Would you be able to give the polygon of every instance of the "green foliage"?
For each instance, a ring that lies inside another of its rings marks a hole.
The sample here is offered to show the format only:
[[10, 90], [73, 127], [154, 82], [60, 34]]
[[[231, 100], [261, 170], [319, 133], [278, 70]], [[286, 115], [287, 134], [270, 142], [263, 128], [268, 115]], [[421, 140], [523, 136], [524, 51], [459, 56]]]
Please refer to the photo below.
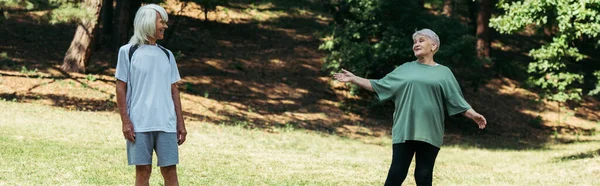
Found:
[[184, 2], [193, 2], [201, 6], [202, 8], [201, 10], [206, 13], [211, 11], [215, 11], [217, 10], [217, 6], [224, 5], [228, 4], [228, 0], [181, 0]]
[[[551, 42], [547, 43], [540, 48], [531, 50], [528, 54], [535, 60], [530, 63], [528, 71], [531, 75], [529, 80], [542, 89], [546, 98], [553, 101], [564, 102], [570, 100], [580, 100], [582, 95], [582, 85], [584, 76], [580, 69], [575, 68], [575, 63], [589, 57], [579, 51], [582, 45], [575, 41], [583, 39], [598, 39], [598, 33], [600, 33], [600, 0], [533, 0], [511, 1], [503, 0], [498, 3], [499, 7], [505, 11], [503, 14], [490, 20], [490, 25], [501, 33], [510, 34], [523, 29], [527, 27], [536, 25], [540, 28], [545, 28], [553, 31], [553, 38]], [[598, 81], [596, 89], [590, 92], [590, 94], [598, 94], [600, 81]], [[595, 76], [600, 78], [600, 73]], [[597, 47], [600, 42], [595, 45]]]
[[21, 72], [20, 70], [21, 74], [23, 74], [28, 77], [31, 75], [35, 75], [36, 74], [38, 70], [37, 68], [33, 69], [28, 69], [27, 67], [23, 66], [22, 65]]
[[[596, 95], [600, 93], [600, 83], [599, 83], [597, 85], [596, 83], [596, 88], [590, 91], [589, 94], [592, 95]], [[600, 82], [600, 70], [596, 71], [595, 71], [593, 75], [596, 77], [597, 81], [598, 82]]]
[[27, 10], [30, 10], [34, 8], [36, 6], [31, 1], [25, 0], [0, 0], [0, 8], [23, 8]]
[[89, 74], [86, 76], [86, 80], [90, 82], [93, 82], [97, 80], [97, 79], [93, 74]]
[[[351, 71], [356, 75], [368, 78], [379, 78], [388, 73], [395, 67], [403, 63], [415, 60], [412, 50], [412, 34], [418, 29], [429, 28], [435, 31], [440, 38], [441, 48], [435, 56], [437, 62], [449, 66], [459, 66], [466, 68], [479, 67], [481, 63], [476, 57], [475, 38], [469, 34], [469, 28], [454, 19], [430, 14], [417, 4], [417, 1], [355, 0], [342, 0], [337, 5], [338, 11], [334, 13], [334, 21], [326, 32], [325, 41], [319, 48], [330, 52], [325, 58], [324, 70], [338, 71], [342, 67]], [[481, 75], [476, 73], [463, 74], [466, 79], [478, 79], [473, 75]]]
[[86, 22], [90, 21], [91, 22], [96, 21], [93, 15], [93, 12], [90, 11], [81, 7], [81, 3], [75, 3], [66, 1], [68, 2], [61, 2], [58, 8], [54, 9], [52, 12], [50, 22], [51, 24], [64, 23]]
[[0, 54], [0, 61], [9, 60], [10, 60], [10, 59], [7, 52], [3, 52], [1, 53]]
[[[90, 10], [84, 9], [81, 5], [81, 1], [65, 0], [0, 0], [0, 8], [23, 9], [27, 10], [42, 9], [50, 10], [49, 18], [47, 21], [51, 24], [67, 23], [86, 22], [91, 22], [95, 21], [93, 14]], [[8, 19], [10, 17], [5, 15]]]

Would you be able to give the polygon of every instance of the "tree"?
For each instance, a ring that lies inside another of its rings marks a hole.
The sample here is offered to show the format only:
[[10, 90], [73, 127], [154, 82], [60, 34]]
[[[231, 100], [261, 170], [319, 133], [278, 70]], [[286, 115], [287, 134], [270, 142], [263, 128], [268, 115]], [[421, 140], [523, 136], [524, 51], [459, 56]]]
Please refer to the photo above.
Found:
[[208, 12], [212, 11], [216, 11], [217, 6], [222, 5], [224, 5], [228, 3], [228, 0], [183, 0], [181, 1], [188, 2], [193, 2], [200, 5], [204, 14], [205, 21], [208, 21]]
[[491, 16], [493, 5], [493, 0], [479, 0], [479, 9], [477, 12], [477, 21], [476, 19], [477, 27], [476, 31], [477, 43], [477, 53], [478, 57], [483, 58], [490, 58], [490, 32], [489, 21]]
[[91, 56], [91, 48], [92, 44], [98, 24], [97, 21], [100, 15], [100, 13], [102, 2], [101, 0], [87, 0], [80, 4], [80, 5], [83, 10], [89, 14], [94, 15], [92, 16], [81, 19], [77, 26], [76, 32], [70, 46], [65, 55], [61, 69], [70, 72], [85, 72], [85, 63]]
[[443, 8], [443, 12], [442, 13], [447, 16], [450, 17], [452, 16], [453, 10], [452, 3], [453, 5], [453, 0], [444, 0]]
[[137, 11], [141, 6], [142, 0], [117, 0], [116, 6], [115, 21], [113, 37], [115, 39], [114, 44], [115, 48], [127, 43], [129, 38], [133, 34], [129, 34], [133, 31], [133, 22], [135, 15]]
[[114, 0], [103, 0], [102, 13], [102, 18], [103, 34], [107, 34], [108, 35], [112, 34], [113, 30], [112, 25], [113, 27], [113, 14], [114, 10], [113, 5]]
[[[579, 52], [583, 49], [600, 47], [598, 35], [600, 31], [600, 13], [600, 0], [531, 0], [511, 1], [503, 0], [497, 5], [506, 12], [498, 17], [491, 19], [491, 26], [501, 33], [509, 34], [522, 30], [527, 27], [539, 30], [550, 28], [552, 40], [546, 42], [541, 48], [530, 50], [529, 55], [534, 61], [530, 62], [528, 72], [530, 76], [530, 82], [540, 87], [545, 98], [553, 101], [564, 102], [570, 100], [580, 100], [582, 95], [582, 83], [584, 76], [583, 69], [576, 63], [585, 59], [590, 59], [589, 55]], [[600, 90], [600, 83], [596, 82], [596, 89], [589, 92], [589, 94], [597, 94]], [[593, 69], [595, 77], [600, 80], [600, 69]]]
[[[440, 38], [441, 46], [435, 57], [444, 65], [459, 67], [465, 69], [481, 68], [481, 64], [475, 54], [475, 39], [469, 31], [467, 26], [454, 19], [443, 16], [438, 16], [425, 11], [417, 1], [360, 0], [342, 0], [337, 3], [338, 7], [334, 13], [334, 21], [326, 32], [325, 41], [321, 44], [320, 49], [330, 52], [325, 58], [324, 69], [336, 71], [343, 67], [353, 72], [357, 75], [367, 78], [380, 78], [396, 66], [415, 59], [412, 49], [412, 35], [416, 29], [429, 28], [435, 31]], [[469, 80], [482, 79], [478, 73], [456, 73], [458, 77]], [[453, 70], [460, 70], [458, 67]]]

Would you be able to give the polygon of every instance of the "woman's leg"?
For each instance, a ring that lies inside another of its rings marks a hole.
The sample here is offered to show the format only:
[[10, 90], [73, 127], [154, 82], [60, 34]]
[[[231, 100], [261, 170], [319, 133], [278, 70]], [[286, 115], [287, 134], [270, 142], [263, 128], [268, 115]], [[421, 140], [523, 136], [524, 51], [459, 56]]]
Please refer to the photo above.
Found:
[[392, 162], [388, 174], [385, 184], [385, 186], [400, 186], [406, 178], [410, 164], [412, 160], [415, 150], [412, 144], [402, 143], [393, 144], [393, 153]]
[[416, 182], [418, 186], [428, 186], [432, 185], [432, 180], [435, 161], [438, 153], [440, 149], [428, 143], [418, 141], [420, 142], [415, 142], [416, 156], [416, 166], [414, 176]]

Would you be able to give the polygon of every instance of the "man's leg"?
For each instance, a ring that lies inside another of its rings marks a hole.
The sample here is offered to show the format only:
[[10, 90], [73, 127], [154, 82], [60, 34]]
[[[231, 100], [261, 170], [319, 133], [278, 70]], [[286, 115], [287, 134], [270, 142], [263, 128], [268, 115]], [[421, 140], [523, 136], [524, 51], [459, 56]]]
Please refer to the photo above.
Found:
[[385, 184], [385, 186], [398, 186], [402, 184], [406, 177], [414, 154], [416, 152], [412, 149], [411, 144], [403, 143], [393, 144], [393, 153], [392, 162], [388, 174]]
[[136, 165], [136, 180], [135, 185], [138, 186], [149, 186], [149, 181], [152, 169], [151, 165]]
[[178, 179], [177, 174], [176, 165], [171, 165], [173, 166], [160, 167], [160, 169], [164, 179], [164, 185], [167, 186], [178, 186]]

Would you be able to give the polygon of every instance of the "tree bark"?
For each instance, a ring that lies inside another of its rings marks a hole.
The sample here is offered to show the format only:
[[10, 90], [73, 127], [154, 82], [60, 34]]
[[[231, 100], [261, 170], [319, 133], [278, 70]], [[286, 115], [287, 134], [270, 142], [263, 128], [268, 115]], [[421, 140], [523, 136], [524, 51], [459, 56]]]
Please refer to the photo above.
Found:
[[451, 17], [453, 12], [453, 6], [452, 8], [453, 0], [444, 0], [443, 10], [443, 14], [448, 17]]
[[477, 28], [476, 32], [477, 42], [477, 55], [481, 58], [485, 58], [490, 56], [490, 33], [489, 20], [491, 16], [492, 10], [493, 0], [480, 0], [479, 9], [477, 13]]
[[137, 11], [141, 5], [142, 0], [117, 0], [116, 8], [116, 12], [114, 24], [114, 31], [113, 36], [115, 41], [114, 42], [115, 46], [118, 47], [128, 42], [130, 34], [133, 30], [133, 22], [135, 15]]
[[208, 10], [208, 5], [207, 4], [209, 3], [205, 3], [204, 8], [204, 15], [205, 21], [208, 21], [208, 14], [209, 8]]
[[101, 17], [102, 23], [102, 33], [108, 35], [112, 34], [113, 30], [113, 14], [114, 10], [113, 5], [114, 0], [103, 0], [102, 15], [102, 19]]
[[97, 27], [101, 9], [102, 5], [102, 0], [87, 0], [82, 3], [82, 8], [93, 14], [93, 18], [86, 20], [82, 20], [78, 25], [73, 39], [70, 46], [65, 55], [61, 69], [68, 72], [85, 72], [85, 62], [90, 58], [92, 53], [91, 48]]

